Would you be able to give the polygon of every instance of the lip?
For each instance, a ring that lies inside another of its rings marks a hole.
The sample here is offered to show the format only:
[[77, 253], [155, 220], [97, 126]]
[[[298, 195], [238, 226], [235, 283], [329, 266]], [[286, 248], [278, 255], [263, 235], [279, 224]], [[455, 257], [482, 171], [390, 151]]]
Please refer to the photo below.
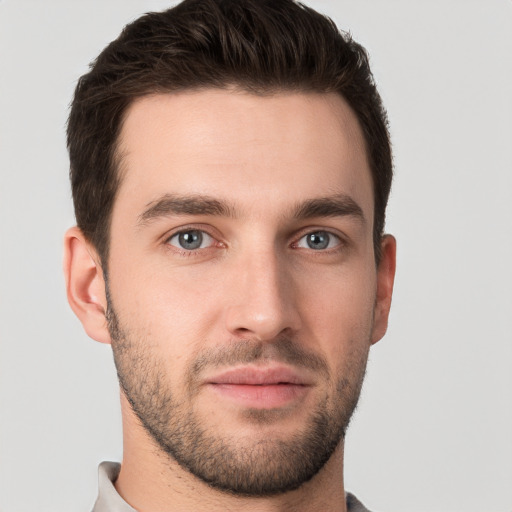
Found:
[[304, 398], [312, 386], [312, 381], [300, 372], [289, 367], [280, 365], [263, 367], [248, 366], [232, 368], [207, 378], [205, 382], [207, 388], [213, 391], [218, 397], [232, 401], [244, 407], [263, 409], [274, 409], [291, 405], [295, 402]]
[[231, 368], [207, 378], [206, 381], [209, 384], [253, 385], [263, 385], [290, 384], [308, 386], [312, 384], [311, 380], [300, 372], [287, 366], [281, 365], [274, 365], [272, 366], [247, 366]]

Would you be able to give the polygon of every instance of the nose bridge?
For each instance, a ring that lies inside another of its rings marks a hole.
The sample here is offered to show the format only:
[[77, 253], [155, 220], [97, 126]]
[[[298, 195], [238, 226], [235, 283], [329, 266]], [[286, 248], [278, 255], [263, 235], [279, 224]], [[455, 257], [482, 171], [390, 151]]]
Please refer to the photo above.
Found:
[[300, 318], [295, 302], [293, 279], [285, 257], [273, 244], [268, 243], [255, 249], [243, 251], [238, 260], [234, 274], [234, 285], [236, 292], [232, 296], [226, 312], [227, 329], [233, 334], [240, 336], [250, 336], [260, 340], [270, 340], [286, 331], [293, 331], [299, 328]]

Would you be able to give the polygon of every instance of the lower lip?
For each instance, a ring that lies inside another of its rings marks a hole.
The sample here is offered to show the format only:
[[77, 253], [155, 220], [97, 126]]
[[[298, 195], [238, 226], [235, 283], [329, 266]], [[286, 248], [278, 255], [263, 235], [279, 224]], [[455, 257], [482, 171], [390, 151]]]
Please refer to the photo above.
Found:
[[246, 407], [261, 409], [272, 409], [286, 406], [301, 399], [307, 394], [309, 387], [303, 385], [287, 384], [254, 385], [234, 384], [209, 384], [210, 388], [223, 397], [230, 399]]

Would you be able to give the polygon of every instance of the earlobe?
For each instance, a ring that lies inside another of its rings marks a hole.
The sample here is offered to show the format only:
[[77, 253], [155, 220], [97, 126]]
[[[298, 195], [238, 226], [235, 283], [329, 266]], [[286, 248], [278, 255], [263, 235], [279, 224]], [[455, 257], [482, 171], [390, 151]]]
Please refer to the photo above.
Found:
[[66, 232], [64, 243], [64, 250], [63, 267], [66, 283], [67, 298], [72, 309], [81, 322], [87, 334], [97, 341], [104, 343], [110, 343], [110, 337], [105, 316], [107, 305], [103, 272], [97, 254], [91, 244], [87, 241], [79, 228], [73, 227]]
[[372, 344], [380, 340], [386, 332], [388, 324], [388, 318], [391, 305], [396, 265], [396, 239], [391, 235], [385, 235], [382, 240], [381, 244], [382, 254], [377, 271], [377, 282], [376, 299], [374, 315], [374, 323], [371, 340]]

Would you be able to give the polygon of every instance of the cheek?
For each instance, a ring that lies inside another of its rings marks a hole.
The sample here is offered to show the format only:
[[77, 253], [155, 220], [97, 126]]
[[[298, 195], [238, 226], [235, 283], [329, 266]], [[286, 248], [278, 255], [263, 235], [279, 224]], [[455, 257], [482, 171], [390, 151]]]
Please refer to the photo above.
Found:
[[131, 332], [136, 332], [164, 356], [172, 357], [173, 360], [190, 357], [190, 354], [200, 349], [204, 340], [210, 337], [209, 332], [218, 315], [218, 295], [222, 288], [222, 280], [210, 275], [208, 279], [200, 272], [187, 271], [154, 265], [152, 268], [147, 262], [134, 271], [137, 266], [132, 267], [131, 271], [122, 272], [120, 266], [116, 275], [112, 275], [112, 298], [121, 321]]
[[367, 266], [362, 266], [356, 271], [352, 269], [340, 269], [327, 275], [321, 280], [317, 280], [318, 285], [312, 291], [307, 279], [303, 281], [301, 294], [304, 298], [302, 313], [305, 325], [311, 330], [311, 334], [318, 344], [326, 353], [328, 360], [342, 364], [345, 359], [357, 356], [360, 351], [367, 351], [370, 345], [370, 338], [372, 330], [376, 288], [375, 269]]

